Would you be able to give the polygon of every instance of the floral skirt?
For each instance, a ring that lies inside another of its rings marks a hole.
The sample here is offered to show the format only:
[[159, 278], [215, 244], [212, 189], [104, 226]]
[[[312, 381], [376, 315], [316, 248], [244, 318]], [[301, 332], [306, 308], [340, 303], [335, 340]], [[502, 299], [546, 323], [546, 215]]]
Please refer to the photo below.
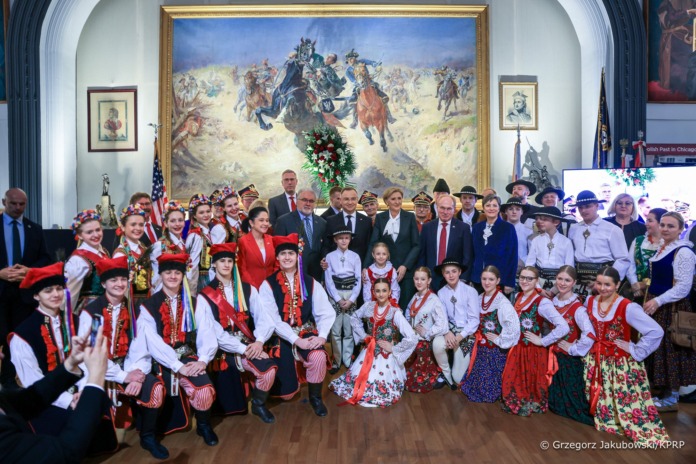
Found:
[[501, 396], [502, 382], [502, 374], [506, 364], [507, 354], [498, 347], [490, 348], [479, 346], [474, 363], [468, 375], [465, 375], [462, 384], [461, 389], [470, 401], [492, 403], [498, 400]]
[[548, 397], [549, 409], [558, 415], [569, 418], [588, 425], [594, 425], [594, 418], [589, 414], [590, 406], [585, 391], [585, 382], [583, 358], [568, 355], [564, 353], [556, 352], [558, 367], [548, 391]]
[[435, 359], [432, 349], [432, 344], [430, 341], [420, 340], [411, 356], [405, 364], [406, 370], [406, 380], [405, 387], [407, 391], [421, 393], [426, 393], [432, 391], [437, 381], [438, 376], [441, 371]]
[[[653, 314], [654, 320], [665, 330], [665, 335], [657, 348], [645, 361], [645, 365], [652, 388], [667, 388], [673, 391], [678, 390], [680, 386], [696, 384], [696, 351], [689, 348], [681, 347], [672, 343], [667, 332], [668, 328], [672, 323], [673, 312], [678, 311], [693, 312], [688, 297], [673, 303], [662, 306]], [[654, 298], [655, 296], [648, 294], [646, 301]]]
[[548, 408], [548, 383], [546, 377], [548, 358], [548, 349], [531, 344], [527, 345], [518, 344], [509, 352], [502, 378], [502, 407], [505, 412], [523, 416], [528, 416], [534, 413], [544, 413]]
[[[602, 357], [599, 368], [601, 373], [601, 389], [594, 418], [594, 425], [597, 430], [619, 435], [623, 435], [632, 441], [645, 445], [653, 445], [666, 442], [670, 440], [652, 399], [646, 371], [643, 365], [630, 357]], [[585, 358], [585, 391], [589, 398], [592, 381], [595, 374], [596, 363], [594, 354], [590, 353]]]
[[[366, 387], [362, 398], [357, 404], [366, 407], [387, 407], [399, 401], [403, 393], [406, 374], [404, 367], [399, 364], [393, 355], [389, 354], [386, 358], [381, 354], [376, 354], [368, 378]], [[366, 349], [363, 349], [356, 360], [346, 372], [338, 378], [333, 380], [329, 385], [329, 389], [346, 400], [352, 397], [356, 381], [365, 360]]]

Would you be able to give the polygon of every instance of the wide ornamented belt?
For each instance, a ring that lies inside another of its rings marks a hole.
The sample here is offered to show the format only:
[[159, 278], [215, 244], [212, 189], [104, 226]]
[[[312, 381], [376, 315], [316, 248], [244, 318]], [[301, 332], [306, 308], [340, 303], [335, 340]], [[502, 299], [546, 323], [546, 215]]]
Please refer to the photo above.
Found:
[[351, 291], [357, 284], [357, 279], [355, 276], [345, 277], [332, 276], [333, 282], [337, 290], [347, 291]]
[[560, 269], [546, 268], [542, 268], [537, 266], [537, 270], [538, 269], [540, 274], [540, 278], [548, 280], [554, 280], [559, 270]]
[[190, 356], [194, 354], [194, 352], [191, 347], [186, 344], [184, 344], [174, 349], [179, 360], [185, 357]]
[[584, 263], [578, 262], [576, 268], [579, 276], [588, 277], [596, 277], [599, 271], [604, 267], [613, 265], [615, 261], [607, 261], [600, 263]]
[[310, 321], [309, 321], [300, 326], [295, 326], [291, 327], [294, 333], [299, 336], [303, 333], [316, 331], [316, 326], [314, 322]]

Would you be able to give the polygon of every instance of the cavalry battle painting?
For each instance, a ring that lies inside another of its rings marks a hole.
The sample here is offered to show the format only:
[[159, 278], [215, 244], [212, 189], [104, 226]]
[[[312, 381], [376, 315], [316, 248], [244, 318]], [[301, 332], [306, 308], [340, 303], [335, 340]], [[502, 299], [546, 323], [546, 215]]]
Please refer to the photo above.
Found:
[[[339, 7], [297, 6], [268, 8], [244, 7], [188, 8], [162, 7], [161, 107], [163, 164], [171, 196], [185, 201], [201, 187], [209, 192], [229, 182], [238, 189], [252, 180], [264, 198], [279, 191], [281, 170], [304, 163], [302, 132], [322, 123], [336, 127], [355, 153], [358, 169], [352, 182], [362, 188], [379, 192], [392, 185], [404, 186], [407, 199], [422, 189], [431, 190], [436, 178], [443, 177], [452, 185], [481, 185], [488, 181], [488, 90], [487, 19], [485, 7], [402, 7], [384, 17], [373, 7]], [[308, 178], [299, 173], [301, 183]]]

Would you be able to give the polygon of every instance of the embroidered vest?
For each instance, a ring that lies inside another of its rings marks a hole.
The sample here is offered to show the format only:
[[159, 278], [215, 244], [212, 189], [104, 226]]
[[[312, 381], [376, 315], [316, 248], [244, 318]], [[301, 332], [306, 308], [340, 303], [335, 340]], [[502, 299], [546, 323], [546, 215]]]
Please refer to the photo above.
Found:
[[541, 336], [541, 330], [544, 320], [542, 316], [538, 312], [539, 305], [543, 297], [540, 295], [525, 309], [517, 313], [520, 321], [520, 330], [521, 330], [519, 342], [525, 345], [525, 346], [531, 344], [524, 336], [524, 332], [528, 331], [540, 336]]
[[[146, 253], [145, 252], [139, 256], [134, 253], [132, 249], [125, 244], [122, 237], [121, 245], [114, 251], [114, 255], [118, 253], [124, 254], [127, 258], [130, 275], [131, 284], [135, 295], [145, 296], [149, 293], [151, 278], [151, 261], [149, 259], [141, 259]], [[146, 247], [141, 242], [140, 247], [146, 251]]]
[[[209, 305], [213, 316], [216, 322], [220, 323], [225, 330], [232, 333], [239, 331], [238, 328], [234, 327], [231, 320], [223, 321], [220, 320], [220, 311], [218, 307], [204, 292], [199, 292]], [[255, 331], [254, 319], [251, 314], [250, 309], [251, 286], [246, 283], [242, 283], [242, 288], [246, 306], [249, 311], [239, 316], [244, 317], [244, 321], [252, 333]], [[215, 277], [208, 286], [217, 292], [222, 292], [223, 299], [227, 299], [223, 291], [220, 290], [219, 286], [220, 284], [219, 280]], [[233, 308], [233, 303], [229, 301], [228, 302]]]
[[[172, 346], [171, 340], [164, 336], [164, 328], [165, 322], [160, 311], [161, 305], [167, 305], [166, 301], [167, 297], [163, 290], [160, 290], [147, 299], [142, 304], [148, 311], [155, 321], [158, 335], [169, 345], [176, 349], [185, 344], [192, 348], [195, 352], [195, 347], [194, 332], [187, 332], [185, 336], [185, 342], [176, 341]], [[172, 326], [171, 316], [169, 315], [166, 322], [171, 328], [170, 330], [178, 334], [181, 328], [181, 320], [183, 316], [183, 306], [180, 300], [177, 306], [177, 320], [176, 327]], [[169, 308], [167, 308], [167, 313], [169, 313]]]
[[688, 248], [685, 246], [679, 246], [674, 249], [658, 260], [650, 262], [651, 273], [650, 271], [651, 282], [649, 288], [649, 293], [656, 296], [659, 296], [671, 289], [674, 283], [673, 261], [678, 250], [682, 248]]
[[501, 334], [502, 330], [502, 326], [499, 321], [497, 314], [498, 309], [496, 308], [490, 312], [481, 314], [478, 331], [482, 336], [479, 344], [487, 348], [495, 348], [498, 347], [484, 336], [488, 333]]
[[[124, 328], [127, 339], [127, 346], [129, 347], [132, 340], [130, 328], [130, 316], [128, 313], [127, 301], [125, 300], [121, 303], [120, 314], [127, 314], [126, 322], [122, 325], [117, 323], [116, 332], [114, 333], [112, 324], [106, 326], [108, 301], [106, 295], [102, 295], [84, 308], [84, 309], [93, 319], [95, 315], [100, 315], [104, 317], [104, 335], [107, 336], [106, 331], [111, 332], [109, 338], [114, 350], [111, 354], [111, 346], [109, 346], [109, 359], [114, 360], [121, 360], [125, 358], [125, 354], [121, 356], [117, 356], [120, 347], [119, 340], [120, 334]], [[112, 317], [115, 315], [112, 312]], [[114, 338], [117, 341], [114, 343]]]
[[[81, 249], [76, 249], [72, 255], [80, 257], [86, 261], [90, 268], [89, 272], [84, 279], [80, 292], [80, 297], [87, 296], [98, 296], [104, 294], [104, 290], [99, 277], [96, 272], [96, 262], [101, 259], [98, 255], [92, 252]], [[106, 257], [108, 258], [108, 253], [106, 253]]]
[[[374, 333], [376, 341], [383, 340], [396, 344], [398, 340], [398, 332], [393, 322], [393, 317], [389, 319], [387, 315], [382, 323], [377, 326], [375, 331], [375, 325], [374, 317], [370, 317], [367, 322], [367, 329], [369, 334]], [[381, 354], [386, 358], [389, 354], [383, 351], [379, 344], [375, 344], [375, 357]]]
[[209, 252], [212, 244], [208, 236], [205, 235], [200, 227], [196, 227], [189, 230], [189, 234], [194, 234], [199, 235], [202, 241], [202, 247], [198, 266], [200, 271], [207, 271], [211, 268], [212, 258]]
[[643, 235], [636, 237], [636, 241], [634, 255], [634, 259], [636, 267], [636, 274], [639, 282], [650, 277], [649, 263], [649, 259], [656, 254], [656, 250], [643, 249], [642, 245], [647, 236]]
[[605, 321], [601, 321], [596, 318], [593, 311], [594, 303], [594, 297], [589, 297], [587, 306], [589, 317], [595, 330], [596, 343], [600, 343], [600, 353], [602, 356], [627, 357], [629, 354], [619, 348], [613, 342], [619, 340], [630, 341], [631, 332], [631, 328], [626, 319], [626, 309], [630, 302], [628, 299], [622, 298], [614, 314], [613, 320]]
[[[572, 344], [579, 338], [580, 332], [574, 317], [575, 313], [578, 308], [582, 307], [582, 303], [579, 301], [575, 301], [566, 312], [562, 316], [566, 321], [569, 327], [569, 332], [560, 340], [564, 340]], [[560, 309], [557, 306], [556, 309]]]
[[[285, 319], [284, 308], [285, 295], [283, 289], [278, 281], [277, 276], [284, 271], [278, 271], [266, 279], [271, 288], [282, 320], [289, 323], [289, 321]], [[302, 303], [301, 312], [301, 316], [303, 324], [309, 322], [315, 323], [312, 308], [312, 299], [314, 280], [309, 276], [305, 276], [305, 284], [308, 295], [306, 300]], [[304, 274], [301, 270], [298, 275]]]
[[[43, 338], [42, 329], [46, 316], [38, 310], [34, 310], [31, 315], [24, 320], [13, 333], [29, 344], [38, 362], [39, 367], [44, 375], [50, 372], [47, 359], [48, 355], [48, 348]], [[53, 335], [53, 331], [49, 329], [49, 335], [53, 341], [54, 345], [58, 347]], [[61, 364], [60, 356], [56, 352], [56, 365]], [[11, 339], [12, 333], [7, 339]]]

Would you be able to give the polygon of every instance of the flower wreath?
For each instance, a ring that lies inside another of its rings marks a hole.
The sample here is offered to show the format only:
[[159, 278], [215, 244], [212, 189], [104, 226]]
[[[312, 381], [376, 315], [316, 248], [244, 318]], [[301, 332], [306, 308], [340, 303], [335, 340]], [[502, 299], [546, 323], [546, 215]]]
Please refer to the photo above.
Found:
[[335, 128], [324, 125], [320, 125], [303, 134], [306, 142], [305, 156], [306, 160], [302, 167], [306, 171], [314, 178], [319, 185], [323, 197], [328, 200], [330, 188], [350, 186], [347, 179], [355, 173], [357, 166], [354, 155]]

